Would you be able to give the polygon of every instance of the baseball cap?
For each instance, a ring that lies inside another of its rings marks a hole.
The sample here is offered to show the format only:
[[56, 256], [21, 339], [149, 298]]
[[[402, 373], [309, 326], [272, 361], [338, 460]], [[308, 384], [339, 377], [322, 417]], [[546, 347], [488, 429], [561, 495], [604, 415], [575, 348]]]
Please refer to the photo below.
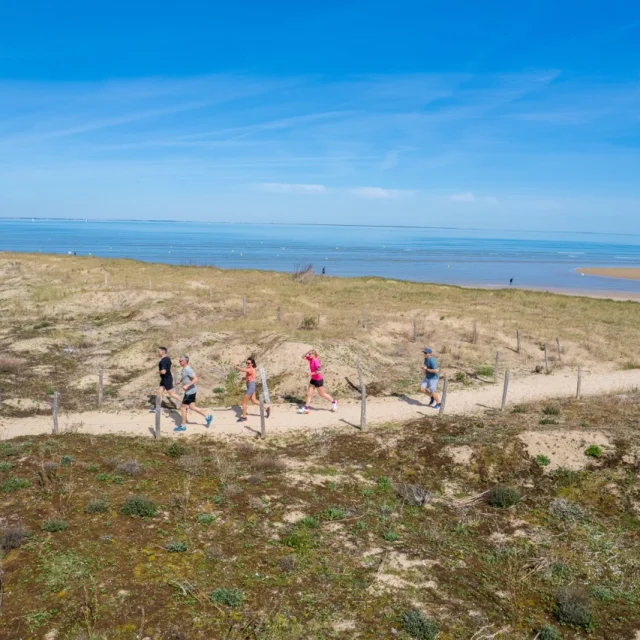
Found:
[[433, 352], [432, 349], [428, 348], [425, 348], [423, 351], [424, 354], [429, 354]]

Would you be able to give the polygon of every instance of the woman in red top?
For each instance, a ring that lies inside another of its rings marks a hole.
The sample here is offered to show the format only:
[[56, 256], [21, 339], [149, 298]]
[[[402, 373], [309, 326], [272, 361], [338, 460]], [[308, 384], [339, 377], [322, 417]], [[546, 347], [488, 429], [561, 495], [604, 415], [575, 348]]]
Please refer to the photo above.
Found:
[[241, 372], [245, 373], [246, 391], [241, 403], [242, 409], [242, 414], [240, 418], [238, 418], [238, 422], [242, 422], [247, 421], [247, 410], [249, 401], [256, 406], [260, 403], [256, 398], [256, 363], [254, 358], [248, 358], [246, 362], [246, 367], [236, 366], [236, 369]]
[[338, 405], [337, 401], [330, 396], [324, 389], [324, 382], [322, 372], [322, 366], [319, 360], [316, 349], [312, 349], [302, 356], [309, 362], [310, 372], [310, 378], [304, 406], [299, 408], [298, 413], [303, 414], [308, 414], [310, 409], [310, 400], [315, 390], [317, 390], [319, 395], [323, 398], [332, 403], [332, 411], [337, 411]]

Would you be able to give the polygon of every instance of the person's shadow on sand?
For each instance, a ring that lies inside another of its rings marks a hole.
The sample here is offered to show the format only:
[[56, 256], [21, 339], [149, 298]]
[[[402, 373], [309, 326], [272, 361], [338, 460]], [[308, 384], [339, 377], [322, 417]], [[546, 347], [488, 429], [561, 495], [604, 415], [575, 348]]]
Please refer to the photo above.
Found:
[[425, 407], [429, 405], [420, 401], [403, 394], [399, 394], [395, 396], [395, 397], [409, 405], [414, 406]]

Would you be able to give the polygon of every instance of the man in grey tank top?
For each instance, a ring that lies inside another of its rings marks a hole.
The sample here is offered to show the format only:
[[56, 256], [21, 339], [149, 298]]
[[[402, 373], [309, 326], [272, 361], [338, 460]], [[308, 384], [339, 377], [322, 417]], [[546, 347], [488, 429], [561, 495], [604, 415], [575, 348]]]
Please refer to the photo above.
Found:
[[205, 417], [205, 426], [209, 428], [214, 417], [199, 408], [195, 404], [197, 392], [197, 385], [198, 377], [189, 362], [189, 358], [186, 354], [179, 357], [179, 363], [182, 367], [181, 376], [181, 384], [184, 394], [180, 409], [181, 415], [181, 424], [174, 428], [174, 432], [183, 432], [187, 430], [187, 414], [190, 409]]

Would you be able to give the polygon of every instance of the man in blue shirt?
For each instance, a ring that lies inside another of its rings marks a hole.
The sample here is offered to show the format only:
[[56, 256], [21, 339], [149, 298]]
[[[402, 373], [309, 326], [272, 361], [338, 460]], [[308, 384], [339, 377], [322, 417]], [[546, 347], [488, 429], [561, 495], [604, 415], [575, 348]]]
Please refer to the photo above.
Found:
[[430, 401], [429, 406], [435, 409], [440, 409], [440, 397], [437, 392], [437, 388], [439, 376], [438, 364], [431, 348], [425, 348], [423, 352], [425, 356], [422, 369], [426, 373], [420, 387], [420, 391], [430, 396]]

